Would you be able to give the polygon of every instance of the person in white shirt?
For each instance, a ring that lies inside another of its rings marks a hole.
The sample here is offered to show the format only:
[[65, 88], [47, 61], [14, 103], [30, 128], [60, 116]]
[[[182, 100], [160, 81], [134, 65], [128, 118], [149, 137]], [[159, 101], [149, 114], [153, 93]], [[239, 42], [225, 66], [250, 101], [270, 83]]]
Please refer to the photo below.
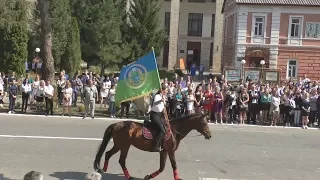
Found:
[[191, 88], [190, 90], [189, 88], [188, 93], [186, 98], [187, 100], [187, 105], [188, 115], [191, 115], [192, 114], [194, 109], [194, 105], [195, 99], [194, 94]]
[[269, 112], [272, 118], [271, 126], [276, 126], [278, 121], [279, 121], [280, 115], [279, 117], [280, 109], [280, 98], [278, 92], [276, 92], [273, 96], [272, 95], [271, 104]]
[[26, 112], [28, 104], [28, 102], [30, 95], [32, 91], [32, 88], [28, 78], [26, 78], [23, 82], [21, 86], [22, 90], [22, 112]]
[[0, 85], [4, 85], [4, 80], [0, 71]]
[[115, 118], [116, 116], [115, 117], [116, 111], [115, 100], [115, 96], [116, 90], [115, 85], [112, 85], [110, 91], [109, 89], [108, 97], [109, 101], [110, 111], [111, 118]]
[[105, 78], [101, 83], [100, 98], [100, 108], [102, 108], [102, 104], [104, 101], [104, 107], [106, 108], [108, 94], [111, 87], [111, 82], [108, 76], [105, 76]]
[[53, 101], [54, 89], [52, 85], [51, 84], [50, 80], [47, 80], [46, 82], [46, 86], [44, 87], [44, 91], [46, 106], [46, 115], [48, 115], [50, 111], [50, 116], [51, 115], [53, 115]]
[[87, 85], [84, 90], [84, 100], [85, 110], [84, 114], [83, 119], [85, 119], [89, 113], [89, 108], [91, 112], [90, 113], [92, 119], [94, 119], [95, 106], [95, 102], [98, 95], [98, 92], [96, 86], [93, 85], [93, 81], [91, 80], [89, 80]]
[[306, 75], [305, 73], [304, 78], [302, 81], [303, 86], [304, 86], [311, 81], [309, 80], [311, 79], [307, 78], [307, 75]]
[[165, 103], [166, 101], [164, 97], [166, 95], [167, 91], [165, 85], [162, 85], [161, 90], [158, 91], [155, 95], [153, 99], [153, 102], [151, 106], [150, 119], [152, 123], [156, 129], [157, 130], [157, 134], [154, 140], [154, 144], [153, 149], [154, 152], [160, 152], [160, 143], [162, 139], [165, 134], [165, 130], [162, 119], [164, 118], [164, 116], [163, 112], [165, 108]]

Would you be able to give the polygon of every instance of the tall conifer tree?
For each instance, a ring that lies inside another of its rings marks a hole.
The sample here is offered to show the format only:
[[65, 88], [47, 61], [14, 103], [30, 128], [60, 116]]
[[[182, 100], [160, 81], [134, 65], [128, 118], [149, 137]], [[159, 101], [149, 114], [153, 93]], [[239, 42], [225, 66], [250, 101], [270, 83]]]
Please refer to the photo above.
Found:
[[163, 46], [165, 42], [167, 37], [164, 28], [162, 28], [159, 19], [159, 12], [160, 10], [158, 0], [133, 0], [130, 4], [130, 8], [128, 14], [128, 21], [127, 25], [123, 29], [123, 35], [125, 40], [130, 46], [132, 50], [130, 55], [128, 59], [129, 62], [138, 58], [144, 55], [151, 50], [153, 46], [157, 55], [158, 55]]
[[0, 46], [2, 50], [0, 52], [0, 64], [6, 72], [10, 71], [14, 71], [18, 74], [22, 75], [25, 71], [25, 61], [27, 60], [28, 52], [27, 54], [28, 40], [28, 31], [27, 8], [27, 3], [23, 0], [3, 0], [1, 4], [3, 12], [0, 15], [0, 34], [1, 32], [0, 39]]
[[78, 25], [77, 20], [76, 18], [72, 18], [72, 21], [70, 30], [68, 34], [68, 37], [67, 50], [65, 54], [63, 59], [63, 63], [61, 63], [63, 69], [65, 69], [68, 74], [72, 75], [77, 71], [81, 69], [81, 51], [80, 38], [80, 34]]

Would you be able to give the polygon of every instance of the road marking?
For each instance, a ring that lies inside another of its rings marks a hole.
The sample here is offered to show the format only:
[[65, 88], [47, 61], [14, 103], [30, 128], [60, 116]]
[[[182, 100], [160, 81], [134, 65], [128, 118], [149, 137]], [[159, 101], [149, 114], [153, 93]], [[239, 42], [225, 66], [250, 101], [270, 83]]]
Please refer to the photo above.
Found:
[[[0, 135], [0, 138], [19, 138], [36, 139], [52, 139], [69, 140], [79, 140], [96, 141], [100, 141], [103, 139], [99, 138], [86, 138], [70, 137], [61, 137], [45, 136], [31, 136], [15, 135]], [[109, 140], [112, 141], [113, 141], [113, 139]]]

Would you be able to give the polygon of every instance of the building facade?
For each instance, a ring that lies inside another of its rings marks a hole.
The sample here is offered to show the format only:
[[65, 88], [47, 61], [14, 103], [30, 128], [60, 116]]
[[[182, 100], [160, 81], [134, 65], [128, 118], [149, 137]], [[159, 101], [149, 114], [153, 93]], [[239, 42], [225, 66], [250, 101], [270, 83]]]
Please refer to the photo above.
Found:
[[[158, 59], [158, 64], [162, 67], [171, 69], [178, 64], [178, 60], [182, 59], [186, 62], [192, 62], [198, 65], [203, 64], [207, 72], [211, 66], [214, 73], [220, 73], [221, 61], [223, 18], [221, 11], [223, 2], [214, 0], [183, 0], [172, 2], [169, 0], [159, 0], [161, 9], [159, 14], [161, 22], [165, 28], [169, 37], [167, 42], [165, 44], [160, 56]], [[172, 17], [171, 13], [172, 9], [179, 17], [175, 21], [178, 25], [175, 23], [170, 25], [170, 21]], [[177, 41], [177, 44], [172, 43], [172, 46], [169, 46], [171, 41]], [[177, 38], [174, 33], [169, 31], [177, 31]], [[173, 55], [169, 56], [170, 50], [174, 52]], [[177, 49], [175, 54], [174, 50], [175, 46]], [[179, 14], [177, 12], [175, 8], [178, 8]], [[170, 5], [174, 3], [174, 8]]]
[[281, 69], [281, 79], [292, 77], [293, 78], [302, 77], [305, 73], [309, 78], [320, 80], [320, 0], [298, 1], [264, 0], [225, 0], [222, 11], [224, 14], [224, 27], [223, 58], [222, 62], [223, 66], [240, 66], [242, 58], [246, 60], [245, 66], [254, 67], [260, 66], [261, 60], [265, 60], [265, 68], [277, 69]]

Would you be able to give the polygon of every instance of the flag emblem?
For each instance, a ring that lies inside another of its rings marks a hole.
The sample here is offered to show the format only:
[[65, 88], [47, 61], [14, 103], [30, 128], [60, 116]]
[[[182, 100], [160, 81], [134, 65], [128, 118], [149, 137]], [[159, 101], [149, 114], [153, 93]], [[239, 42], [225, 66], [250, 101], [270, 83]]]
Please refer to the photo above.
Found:
[[125, 79], [124, 79], [126, 83], [130, 88], [137, 89], [141, 87], [146, 83], [147, 79], [147, 68], [140, 64], [135, 64], [128, 68], [124, 75]]

